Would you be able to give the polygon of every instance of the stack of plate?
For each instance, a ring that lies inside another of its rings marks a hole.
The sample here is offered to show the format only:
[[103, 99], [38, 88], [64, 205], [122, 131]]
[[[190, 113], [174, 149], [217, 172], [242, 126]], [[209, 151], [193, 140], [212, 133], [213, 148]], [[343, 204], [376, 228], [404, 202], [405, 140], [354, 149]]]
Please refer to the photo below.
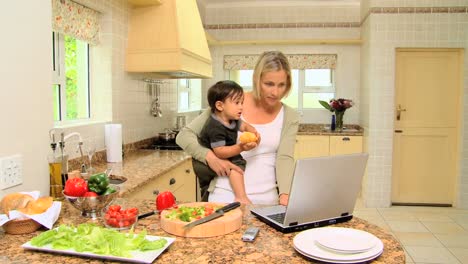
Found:
[[365, 231], [347, 228], [335, 227], [324, 227], [304, 231], [296, 235], [293, 241], [294, 247], [299, 253], [307, 257], [324, 262], [343, 263], [357, 263], [371, 260], [382, 254], [384, 246], [381, 240], [375, 236]]

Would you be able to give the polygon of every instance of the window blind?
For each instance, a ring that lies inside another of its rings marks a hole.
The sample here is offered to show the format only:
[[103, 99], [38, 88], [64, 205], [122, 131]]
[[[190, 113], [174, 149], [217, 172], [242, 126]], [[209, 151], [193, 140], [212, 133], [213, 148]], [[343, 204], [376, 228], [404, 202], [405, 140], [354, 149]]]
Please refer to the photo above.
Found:
[[52, 0], [52, 27], [55, 32], [61, 33], [87, 42], [95, 45], [99, 43], [99, 33], [100, 29], [99, 22], [99, 12], [69, 0]]

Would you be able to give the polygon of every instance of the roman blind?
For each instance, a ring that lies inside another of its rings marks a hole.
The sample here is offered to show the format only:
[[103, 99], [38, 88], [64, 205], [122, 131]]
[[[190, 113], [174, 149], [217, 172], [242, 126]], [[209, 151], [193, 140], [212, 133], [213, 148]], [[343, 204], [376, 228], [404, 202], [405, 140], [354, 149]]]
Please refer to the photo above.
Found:
[[[289, 62], [292, 69], [335, 69], [337, 61], [337, 54], [285, 54]], [[254, 69], [257, 61], [260, 55], [224, 55], [224, 69], [229, 70], [243, 70]]]
[[99, 12], [69, 0], [52, 0], [52, 25], [53, 31], [74, 37], [74, 38], [82, 40], [95, 45], [99, 43], [99, 33], [100, 29], [99, 22]]

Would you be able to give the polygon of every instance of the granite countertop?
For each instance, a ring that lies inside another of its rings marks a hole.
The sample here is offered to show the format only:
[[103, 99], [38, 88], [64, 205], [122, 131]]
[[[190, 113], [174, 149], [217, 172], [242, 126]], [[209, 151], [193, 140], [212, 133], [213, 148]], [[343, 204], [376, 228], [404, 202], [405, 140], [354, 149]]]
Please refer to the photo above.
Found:
[[[190, 238], [176, 237], [176, 241], [163, 253], [155, 261], [161, 263], [312, 263], [317, 263], [312, 260], [305, 258], [294, 250], [292, 242], [294, 237], [297, 233], [283, 234], [266, 225], [255, 218], [248, 209], [244, 207], [243, 223], [240, 229], [227, 235], [209, 238]], [[11, 235], [0, 232], [0, 247], [2, 251], [0, 258], [0, 263], [64, 263], [68, 264], [79, 263], [102, 263], [103, 260], [25, 250], [20, 246], [45, 229], [41, 229], [33, 233], [22, 235]], [[376, 226], [358, 218], [354, 218], [348, 222], [334, 225], [334, 226], [349, 227], [364, 230], [373, 234], [384, 242], [384, 253], [372, 262], [390, 264], [405, 263], [405, 254], [400, 244], [393, 236]], [[62, 224], [77, 224], [85, 222], [94, 222], [98, 225], [102, 225], [101, 219], [93, 220], [81, 217], [79, 211], [71, 206], [68, 202], [64, 201], [61, 214], [55, 226]], [[135, 230], [137, 234], [144, 229], [151, 235], [174, 237], [161, 229], [157, 214], [140, 220]], [[144, 213], [155, 209], [154, 200], [130, 200], [129, 203], [138, 208], [140, 212]], [[241, 234], [250, 226], [256, 226], [260, 228], [259, 234], [254, 242], [241, 242]], [[115, 263], [110, 261], [107, 263]]]
[[145, 185], [146, 183], [172, 169], [186, 160], [192, 159], [186, 152], [179, 150], [159, 150], [137, 149], [126, 154], [122, 162], [116, 163], [111, 163], [101, 162], [93, 166], [99, 171], [104, 171], [108, 168], [112, 168], [111, 175], [122, 176], [128, 179], [121, 186], [120, 196], [130, 193], [140, 187]]
[[299, 127], [298, 131], [298, 135], [319, 135], [342, 136], [362, 136], [364, 131], [363, 128], [358, 125], [345, 125], [343, 130], [341, 131], [336, 131], [338, 130], [332, 131], [330, 129], [330, 125], [328, 124], [300, 124]]

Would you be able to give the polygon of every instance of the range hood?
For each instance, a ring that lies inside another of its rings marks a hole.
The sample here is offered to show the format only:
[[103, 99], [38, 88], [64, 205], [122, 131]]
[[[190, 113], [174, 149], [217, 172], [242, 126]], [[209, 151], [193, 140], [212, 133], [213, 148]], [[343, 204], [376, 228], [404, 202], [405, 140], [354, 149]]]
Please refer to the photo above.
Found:
[[128, 44], [126, 58], [126, 71], [137, 73], [149, 73], [158, 78], [212, 78], [212, 68], [211, 57], [197, 5], [196, 0], [160, 0], [161, 4], [153, 6], [134, 8], [131, 13], [128, 38]]

